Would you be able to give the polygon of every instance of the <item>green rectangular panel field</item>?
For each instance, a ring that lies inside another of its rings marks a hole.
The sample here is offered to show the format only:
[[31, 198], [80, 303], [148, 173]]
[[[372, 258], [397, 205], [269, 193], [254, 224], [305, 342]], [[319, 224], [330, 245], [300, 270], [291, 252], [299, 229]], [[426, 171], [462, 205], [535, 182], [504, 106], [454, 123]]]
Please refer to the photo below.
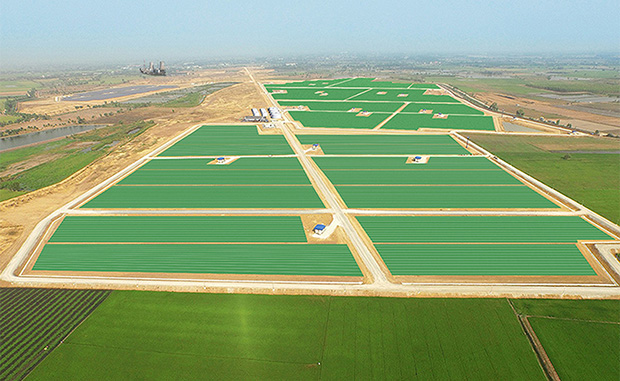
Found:
[[485, 115], [482, 111], [475, 109], [464, 104], [450, 103], [446, 104], [434, 103], [409, 103], [400, 113], [418, 113], [422, 110], [432, 110], [432, 114], [438, 114], [436, 113], [447, 114], [462, 114], [481, 115]]
[[580, 240], [608, 240], [612, 238], [583, 219], [576, 216], [414, 216], [358, 216], [357, 219], [374, 243], [428, 242], [449, 243], [464, 242], [471, 243], [475, 242], [512, 243], [526, 242], [535, 243], [545, 243], [549, 242], [564, 243], [575, 243]]
[[447, 95], [424, 95], [425, 89], [420, 89], [410, 88], [412, 89], [398, 90], [371, 89], [349, 99], [353, 101], [386, 101], [393, 102], [397, 101], [404, 102], [421, 102], [432, 103], [436, 102], [455, 103], [461, 103], [457, 100]]
[[397, 114], [384, 125], [383, 124], [382, 129], [413, 130], [417, 130], [421, 128], [451, 129], [458, 130], [481, 130], [494, 131], [495, 127], [491, 116], [471, 115], [450, 115], [447, 119], [435, 118], [430, 114]]
[[391, 88], [404, 89], [410, 88], [431, 89], [436, 89], [439, 87], [435, 84], [417, 83], [409, 83], [405, 82], [401, 83], [397, 82], [380, 81], [373, 78], [355, 78], [345, 81], [341, 82], [330, 85], [333, 87], [356, 87], [379, 88], [383, 88], [387, 89]]
[[172, 243], [195, 242], [307, 242], [302, 223], [300, 217], [296, 216], [66, 216], [49, 241], [54, 243], [91, 242], [167, 242]]
[[541, 367], [506, 299], [375, 298], [361, 297], [297, 296], [116, 291], [53, 352], [28, 376], [33, 380], [88, 379], [94, 374], [103, 379], [178, 379], [180, 374], [185, 378], [243, 379], [314, 380], [321, 378], [337, 380], [360, 379], [421, 379], [458, 380], [472, 378], [495, 380], [506, 379], [545, 380]]
[[596, 272], [591, 267], [575, 244], [534, 244], [530, 245], [508, 244], [466, 244], [462, 245], [446, 244], [374, 244], [377, 250], [391, 273], [395, 276], [596, 276]]
[[158, 170], [213, 170], [235, 170], [239, 169], [243, 170], [252, 169], [268, 169], [272, 170], [279, 169], [303, 169], [297, 158], [293, 157], [287, 157], [276, 156], [272, 157], [262, 157], [240, 158], [228, 164], [221, 165], [217, 164], [207, 164], [214, 160], [213, 158], [195, 159], [154, 159], [141, 166], [140, 169], [147, 170], [153, 169]]
[[560, 207], [526, 186], [337, 186], [336, 189], [349, 208], [361, 208], [365, 209], [388, 208], [434, 209], [453, 208], [470, 209], [479, 208], [483, 209], [510, 208], [558, 208]]
[[230, 274], [292, 275], [307, 276], [363, 276], [353, 256], [346, 245], [328, 244], [314, 245], [304, 244], [126, 244], [49, 244], [44, 247], [32, 270], [53, 271], [139, 272], [154, 273]]
[[324, 206], [312, 186], [113, 186], [84, 205], [83, 208], [112, 208], [116, 209], [139, 208], [153, 209], [168, 208], [189, 208], [209, 209], [218, 208], [238, 208], [242, 209], [251, 208], [261, 209], [266, 208], [323, 208]]
[[252, 184], [254, 185], [265, 184], [309, 185], [311, 183], [302, 169], [296, 170], [153, 170], [139, 169], [128, 176], [117, 184], [122, 185], [190, 185], [213, 184], [227, 184], [231, 185], [240, 184]]
[[331, 157], [313, 156], [312, 158], [322, 170], [330, 170], [339, 169], [343, 170], [356, 169], [373, 169], [394, 170], [429, 171], [440, 170], [473, 170], [504, 171], [486, 157], [477, 156], [453, 157], [430, 157], [427, 163], [406, 163], [407, 157]]
[[289, 113], [293, 119], [302, 123], [304, 127], [331, 128], [360, 128], [371, 129], [375, 127], [391, 115], [388, 113], [374, 113], [368, 116], [359, 116], [354, 112], [336, 112], [332, 111], [328, 112], [314, 111], [290, 111]]
[[320, 144], [321, 148], [325, 154], [362, 154], [420, 155], [431, 154], [456, 154], [469, 155], [469, 152], [448, 135], [417, 135], [413, 136], [397, 135], [297, 135], [297, 139], [303, 144]]
[[397, 185], [508, 185], [523, 184], [503, 170], [416, 170], [411, 169], [393, 170], [378, 169], [374, 170], [351, 169], [349, 170], [322, 170], [325, 174], [334, 185], [357, 185], [374, 184]]
[[542, 317], [530, 317], [529, 320], [537, 336], [541, 342], [561, 380], [620, 380], [620, 325], [616, 323], [606, 322], [585, 321], [565, 319], [553, 319]]
[[273, 93], [276, 88], [269, 88], [272, 97], [276, 100], [345, 100], [358, 94], [365, 90], [361, 89], [357, 89], [329, 88], [324, 87], [320, 88], [314, 88], [310, 89], [304, 88], [286, 88], [287, 93]]
[[283, 135], [259, 135], [256, 126], [203, 126], [179, 141], [158, 156], [220, 156], [243, 155], [273, 155], [294, 154]]
[[281, 107], [287, 107], [306, 106], [313, 111], [341, 111], [343, 112], [358, 108], [362, 111], [381, 112], [386, 112], [391, 113], [395, 111], [405, 103], [401, 102], [365, 102], [343, 101], [288, 101], [280, 100], [279, 103]]

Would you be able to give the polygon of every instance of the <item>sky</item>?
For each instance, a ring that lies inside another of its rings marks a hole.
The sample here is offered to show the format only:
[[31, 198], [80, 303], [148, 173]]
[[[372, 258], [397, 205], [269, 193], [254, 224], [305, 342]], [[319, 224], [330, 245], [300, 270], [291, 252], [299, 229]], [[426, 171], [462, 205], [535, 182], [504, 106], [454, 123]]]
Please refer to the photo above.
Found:
[[0, 0], [0, 69], [18, 66], [37, 61], [54, 64], [113, 63], [140, 64], [144, 61], [282, 56], [347, 53], [396, 54], [463, 54], [594, 53], [620, 53], [620, 1], [532, 0], [459, 1], [451, 0], [400, 1], [378, 0], [234, 1], [136, 0], [78, 1]]

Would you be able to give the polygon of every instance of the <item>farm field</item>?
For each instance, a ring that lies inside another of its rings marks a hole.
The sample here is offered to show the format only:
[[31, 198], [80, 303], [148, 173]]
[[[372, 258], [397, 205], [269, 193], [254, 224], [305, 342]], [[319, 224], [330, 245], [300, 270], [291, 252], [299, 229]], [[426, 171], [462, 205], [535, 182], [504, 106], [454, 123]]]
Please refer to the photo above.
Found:
[[59, 345], [63, 339], [73, 331], [109, 295], [110, 291], [86, 290], [0, 288], [0, 325], [2, 333], [2, 339], [0, 343], [0, 379], [6, 380], [17, 379], [22, 379]]
[[[308, 379], [372, 378], [380, 375], [385, 378], [418, 377], [442, 379], [459, 379], [472, 374], [491, 379], [504, 378], [544, 379], [544, 375], [506, 299], [422, 299], [244, 295], [139, 292], [135, 291], [115, 291], [106, 302], [31, 374], [30, 379], [75, 379], [97, 374], [105, 378], [130, 378], [169, 379], [180, 373], [198, 378], [205, 374], [218, 378]], [[493, 351], [478, 350], [492, 347]]]
[[527, 318], [544, 348], [560, 378], [564, 380], [578, 380], [587, 379], [614, 380], [620, 378], [620, 348], [617, 344], [620, 340], [620, 300], [596, 300], [590, 301], [568, 300], [547, 300], [515, 299], [511, 301], [518, 313]]
[[600, 214], [616, 224], [620, 222], [620, 171], [618, 166], [620, 147], [620, 141], [616, 139], [589, 137], [576, 137], [572, 138], [558, 137], [510, 136], [476, 135], [471, 139], [504, 160], [569, 197]]
[[372, 129], [378, 125], [390, 115], [389, 113], [373, 113], [367, 116], [358, 115], [358, 112], [341, 112], [331, 111], [327, 112], [315, 111], [288, 111], [292, 118], [302, 123], [306, 127], [329, 128], [343, 128]]
[[471, 153], [449, 136], [441, 135], [417, 135], [413, 136], [393, 135], [300, 135], [295, 135], [301, 144], [319, 144], [324, 153], [328, 155], [337, 155], [348, 154], [365, 155], [369, 154], [382, 155], [414, 155], [437, 154], [447, 154], [468, 155]]

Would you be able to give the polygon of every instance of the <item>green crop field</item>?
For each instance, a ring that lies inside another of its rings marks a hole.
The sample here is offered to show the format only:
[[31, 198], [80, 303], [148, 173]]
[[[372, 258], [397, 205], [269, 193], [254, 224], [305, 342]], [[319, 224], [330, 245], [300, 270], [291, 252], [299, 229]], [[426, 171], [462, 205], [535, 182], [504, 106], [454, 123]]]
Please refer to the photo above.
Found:
[[82, 208], [147, 208], [151, 209], [166, 208], [259, 208], [324, 208], [323, 204], [311, 185], [306, 186], [113, 186], [85, 204]]
[[526, 186], [383, 186], [378, 185], [374, 186], [335, 186], [338, 192], [348, 207], [369, 209], [378, 208], [412, 208], [416, 209], [457, 208], [490, 208], [559, 208], [558, 206]]
[[382, 126], [382, 129], [411, 130], [417, 130], [421, 128], [451, 129], [460, 130], [483, 130], [494, 131], [495, 128], [492, 117], [488, 116], [472, 115], [450, 115], [447, 119], [435, 118], [430, 114], [407, 114], [399, 113]]
[[545, 376], [506, 299], [414, 299], [311, 296], [281, 296], [115, 291], [82, 325], [31, 374], [30, 380], [90, 379], [93, 374], [105, 379], [176, 379], [181, 375], [185, 378], [246, 379], [413, 379], [465, 379], [474, 376], [480, 379], [515, 379], [544, 380]]
[[44, 247], [32, 270], [55, 271], [145, 272], [152, 273], [231, 274], [291, 275], [308, 276], [363, 276], [353, 256], [346, 245], [326, 244], [317, 245], [305, 244], [229, 244], [49, 244]]
[[296, 157], [287, 157], [275, 156], [273, 157], [262, 157], [240, 158], [228, 164], [223, 165], [207, 164], [213, 160], [212, 158], [202, 159], [157, 159], [151, 160], [139, 168], [142, 170], [195, 170], [218, 171], [239, 170], [267, 169], [268, 170], [304, 170]]
[[269, 88], [272, 97], [276, 100], [345, 100], [358, 94], [365, 90], [361, 89], [328, 88], [327, 88], [325, 87], [320, 88], [314, 88], [310, 89], [302, 88], [286, 88], [287, 93], [273, 93], [274, 90], [280, 90], [275, 88]]
[[620, 378], [620, 304], [619, 300], [541, 300], [522, 299], [511, 301], [518, 312], [528, 317], [532, 327], [542, 344], [554, 367], [562, 380], [616, 380]]
[[256, 126], [203, 126], [179, 141], [158, 156], [215, 156], [238, 155], [271, 155], [293, 154], [292, 150], [286, 141], [285, 137], [281, 135], [259, 135]]
[[359, 116], [354, 112], [338, 112], [332, 111], [328, 112], [314, 111], [290, 111], [289, 113], [293, 119], [302, 123], [304, 127], [344, 128], [360, 128], [371, 129], [375, 127], [391, 115], [388, 113], [373, 113], [368, 116]]
[[110, 291], [10, 288], [0, 288], [0, 328], [1, 332], [0, 349], [0, 380], [21, 380], [46, 357], [68, 335], [108, 296]]
[[554, 245], [544, 244], [521, 245], [517, 244], [472, 244], [462, 245], [440, 244], [375, 244], [376, 248], [391, 273], [396, 276], [556, 276], [596, 276], [596, 272], [591, 267], [579, 250], [574, 244], [558, 244]]
[[[604, 151], [613, 152], [620, 151], [620, 140], [608, 138], [578, 137], [497, 136], [489, 135], [476, 135], [471, 139], [499, 157], [560, 192], [600, 214], [615, 223], [620, 223], [620, 170], [618, 154], [605, 154]], [[589, 153], [579, 153], [584, 150]]]
[[177, 243], [188, 242], [307, 242], [302, 223], [300, 217], [296, 216], [66, 216], [49, 241], [54, 243], [89, 242], [163, 242]]
[[311, 111], [348, 111], [352, 109], [359, 108], [363, 111], [380, 112], [387, 112], [391, 113], [395, 111], [405, 103], [401, 102], [365, 102], [343, 101], [287, 101], [281, 100], [277, 102], [283, 107], [307, 106]]
[[318, 143], [325, 154], [390, 154], [395, 155], [456, 154], [469, 155], [470, 153], [449, 136], [445, 135], [418, 135], [414, 136], [392, 135], [297, 135], [298, 140], [303, 144], [313, 144]]
[[312, 158], [322, 170], [329, 170], [338, 169], [342, 170], [359, 169], [408, 170], [419, 172], [427, 170], [433, 171], [440, 170], [474, 170], [497, 171], [504, 171], [486, 157], [477, 156], [455, 157], [430, 157], [427, 163], [422, 164], [406, 163], [407, 157], [330, 157], [314, 156]]
[[614, 239], [579, 217], [567, 216], [414, 216], [356, 216], [359, 222], [374, 243], [399, 243], [403, 242], [420, 243], [457, 243], [461, 242], [474, 243], [520, 243], [524, 242], [535, 243], [575, 243], [579, 240], [609, 240]]
[[433, 115], [439, 113], [445, 114], [463, 114], [480, 115], [484, 115], [483, 112], [463, 104], [449, 103], [445, 104], [435, 103], [409, 103], [400, 113], [418, 113], [422, 110], [432, 110]]

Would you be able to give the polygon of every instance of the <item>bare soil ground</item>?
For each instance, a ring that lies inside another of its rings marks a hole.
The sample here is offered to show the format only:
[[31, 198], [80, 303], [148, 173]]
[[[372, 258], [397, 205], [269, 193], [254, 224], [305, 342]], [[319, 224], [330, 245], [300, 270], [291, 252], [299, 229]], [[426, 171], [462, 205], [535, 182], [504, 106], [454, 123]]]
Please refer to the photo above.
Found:
[[[0, 203], [0, 269], [4, 268], [12, 256], [16, 253], [37, 223], [57, 209], [147, 154], [191, 126], [198, 123], [237, 123], [241, 117], [248, 114], [250, 107], [264, 107], [265, 101], [252, 83], [248, 82], [232, 86], [209, 95], [202, 104], [194, 108], [177, 110], [173, 113], [168, 112], [154, 118], [156, 125], [126, 144], [119, 146], [110, 153], [61, 182]], [[218, 74], [221, 81], [248, 81], [243, 71], [235, 71], [228, 77]]]
[[572, 110], [557, 106], [550, 102], [510, 96], [509, 98], [500, 94], [484, 93], [478, 93], [475, 97], [489, 104], [495, 102], [497, 103], [499, 109], [514, 114], [518, 109], [522, 109], [526, 110], [526, 115], [536, 117], [536, 115], [532, 115], [533, 112], [539, 112], [541, 116], [552, 115], [556, 115], [560, 116], [561, 123], [571, 123], [574, 127], [590, 131], [598, 130], [604, 132], [609, 132], [616, 133], [620, 132], [620, 118], [590, 113], [582, 111]]

